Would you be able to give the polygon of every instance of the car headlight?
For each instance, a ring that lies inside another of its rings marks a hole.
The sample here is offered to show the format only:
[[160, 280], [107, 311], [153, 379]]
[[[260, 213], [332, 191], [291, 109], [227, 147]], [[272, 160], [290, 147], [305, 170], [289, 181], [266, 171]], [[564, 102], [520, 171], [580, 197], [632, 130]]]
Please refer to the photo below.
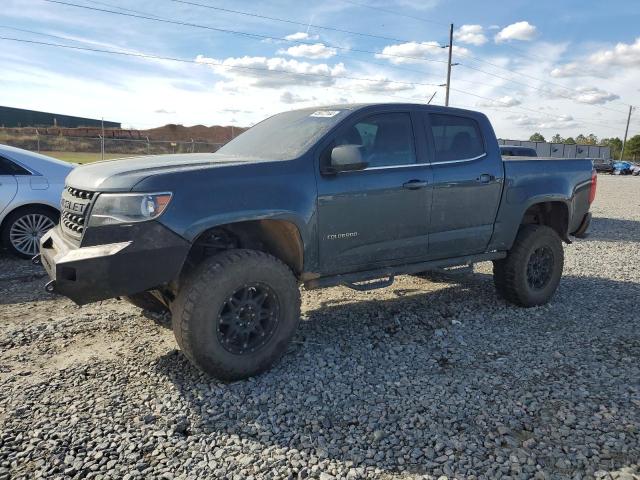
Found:
[[171, 192], [163, 192], [161, 193], [137, 193], [117, 194], [103, 193], [99, 195], [91, 211], [89, 222], [89, 226], [99, 226], [140, 222], [155, 219], [161, 215], [167, 207], [172, 197]]

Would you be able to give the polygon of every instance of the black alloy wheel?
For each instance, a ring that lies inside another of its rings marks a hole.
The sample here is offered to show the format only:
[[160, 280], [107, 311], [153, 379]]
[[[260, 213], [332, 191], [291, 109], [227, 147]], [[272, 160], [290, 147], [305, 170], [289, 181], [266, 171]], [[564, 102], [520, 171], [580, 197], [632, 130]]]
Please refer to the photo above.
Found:
[[527, 281], [530, 287], [535, 290], [541, 290], [548, 284], [553, 274], [554, 258], [553, 252], [548, 246], [543, 246], [536, 249], [530, 256], [527, 266]]
[[242, 355], [246, 353], [252, 353], [264, 346], [270, 339], [278, 325], [280, 307], [277, 295], [269, 286], [259, 283], [245, 285], [235, 291], [223, 305], [217, 317], [217, 335], [220, 342], [225, 349], [231, 353]]

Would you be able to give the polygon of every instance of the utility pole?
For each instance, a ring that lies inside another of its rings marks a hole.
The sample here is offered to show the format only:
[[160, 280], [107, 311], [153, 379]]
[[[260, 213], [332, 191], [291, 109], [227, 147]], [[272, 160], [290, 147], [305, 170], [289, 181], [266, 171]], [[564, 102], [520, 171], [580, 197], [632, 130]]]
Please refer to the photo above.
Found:
[[630, 105], [629, 108], [628, 117], [626, 125], [625, 133], [620, 156], [620, 160], [624, 159], [623, 158], [624, 153], [627, 139], [630, 121], [631, 114], [634, 107]]
[[453, 39], [454, 23], [450, 24], [449, 42], [448, 49], [449, 47], [448, 56], [448, 61], [447, 78], [446, 87], [445, 106], [448, 106], [449, 104], [450, 82], [451, 78], [452, 59]]

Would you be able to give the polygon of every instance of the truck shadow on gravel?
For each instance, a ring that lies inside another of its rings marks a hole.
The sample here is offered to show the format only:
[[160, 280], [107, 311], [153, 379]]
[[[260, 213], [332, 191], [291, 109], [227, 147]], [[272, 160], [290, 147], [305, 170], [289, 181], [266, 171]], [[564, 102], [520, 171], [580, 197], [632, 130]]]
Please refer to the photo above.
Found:
[[47, 301], [59, 299], [60, 297], [45, 292], [44, 287], [49, 279], [43, 267], [38, 265], [33, 265], [30, 260], [18, 258], [0, 250], [0, 305], [6, 305], [42, 301]]
[[586, 240], [604, 241], [613, 242], [626, 242], [624, 241], [640, 242], [640, 223], [639, 221], [600, 217], [594, 217], [591, 223]]
[[187, 408], [191, 424], [189, 433], [214, 437], [237, 435], [245, 446], [294, 448], [315, 462], [330, 460], [361, 467], [374, 466], [388, 472], [446, 475], [474, 470], [495, 478], [498, 472], [533, 476], [538, 465], [553, 478], [570, 478], [577, 470], [591, 476], [598, 470], [610, 471], [637, 463], [640, 451], [640, 317], [629, 309], [628, 299], [637, 297], [638, 284], [591, 277], [566, 276], [551, 304], [531, 309], [515, 308], [496, 298], [490, 275], [477, 274], [453, 278], [448, 286], [429, 293], [416, 293], [415, 287], [395, 290], [397, 298], [365, 301], [345, 289], [345, 303], [307, 310], [290, 350], [273, 369], [254, 379], [227, 384], [210, 379], [191, 366], [178, 350], [159, 358], [155, 368], [174, 383]]

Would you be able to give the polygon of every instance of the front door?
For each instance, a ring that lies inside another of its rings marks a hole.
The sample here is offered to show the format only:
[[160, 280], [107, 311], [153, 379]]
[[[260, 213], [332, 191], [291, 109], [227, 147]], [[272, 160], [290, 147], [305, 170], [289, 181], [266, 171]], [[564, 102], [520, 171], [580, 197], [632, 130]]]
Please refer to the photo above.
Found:
[[332, 175], [319, 175], [318, 182], [319, 245], [321, 270], [323, 274], [333, 274], [357, 269], [364, 270], [395, 263], [414, 258], [424, 258], [428, 250], [428, 229], [431, 197], [430, 168], [427, 163], [420, 163], [422, 152], [421, 144], [416, 148], [413, 124], [417, 119], [406, 111], [373, 114], [357, 119], [340, 130], [321, 155], [321, 163], [330, 161], [330, 151], [334, 146], [350, 144], [359, 146], [364, 160], [369, 163], [366, 169]]

